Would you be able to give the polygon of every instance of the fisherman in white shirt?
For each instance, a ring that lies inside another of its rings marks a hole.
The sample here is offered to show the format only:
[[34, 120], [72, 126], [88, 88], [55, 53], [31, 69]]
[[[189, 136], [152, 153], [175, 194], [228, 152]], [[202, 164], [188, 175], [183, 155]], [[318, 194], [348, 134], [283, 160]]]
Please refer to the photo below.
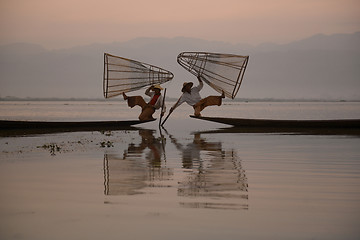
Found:
[[199, 85], [194, 87], [192, 82], [184, 82], [182, 90], [181, 90], [183, 93], [179, 99], [170, 110], [170, 113], [175, 110], [175, 108], [179, 106], [183, 103], [185, 102], [187, 103], [194, 108], [194, 115], [199, 117], [200, 116], [201, 116], [200, 112], [207, 106], [216, 105], [220, 106], [222, 104], [222, 100], [225, 96], [224, 91], [221, 96], [209, 96], [203, 99], [201, 97], [199, 92], [200, 92], [203, 87], [203, 82], [201, 78], [201, 76], [198, 76]]

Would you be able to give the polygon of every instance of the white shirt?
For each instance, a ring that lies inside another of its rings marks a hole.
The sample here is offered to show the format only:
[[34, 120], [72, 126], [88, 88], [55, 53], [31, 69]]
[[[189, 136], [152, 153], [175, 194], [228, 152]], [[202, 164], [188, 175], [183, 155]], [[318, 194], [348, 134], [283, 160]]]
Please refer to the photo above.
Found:
[[174, 109], [179, 106], [183, 103], [185, 102], [189, 104], [191, 106], [193, 106], [201, 100], [200, 92], [203, 87], [203, 82], [201, 81], [198, 86], [191, 88], [191, 89], [190, 93], [186, 92], [183, 93], [180, 98], [178, 102], [173, 106], [173, 110]]

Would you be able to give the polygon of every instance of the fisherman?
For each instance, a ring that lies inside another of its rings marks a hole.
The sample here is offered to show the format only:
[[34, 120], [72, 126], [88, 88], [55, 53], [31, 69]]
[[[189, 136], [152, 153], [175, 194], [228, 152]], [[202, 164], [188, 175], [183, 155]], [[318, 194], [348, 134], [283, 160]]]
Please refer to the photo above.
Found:
[[203, 87], [203, 82], [200, 75], [197, 78], [199, 82], [199, 85], [194, 87], [192, 82], [184, 82], [183, 85], [182, 90], [181, 90], [183, 93], [178, 100], [173, 106], [170, 110], [170, 113], [174, 111], [176, 107], [180, 106], [181, 104], [185, 102], [187, 103], [194, 108], [194, 115], [198, 117], [202, 117], [200, 113], [205, 107], [215, 105], [220, 106], [222, 103], [222, 98], [225, 98], [225, 94], [224, 91], [223, 91], [221, 96], [209, 96], [203, 99], [201, 97], [199, 93]]
[[141, 107], [143, 109], [142, 110], [138, 118], [142, 121], [149, 120], [154, 120], [153, 116], [152, 116], [155, 111], [156, 110], [162, 107], [164, 108], [161, 112], [161, 118], [164, 114], [165, 110], [165, 106], [162, 106], [163, 102], [163, 98], [160, 91], [164, 89], [161, 86], [157, 84], [150, 87], [145, 91], [145, 95], [149, 96], [152, 99], [147, 103], [146, 103], [142, 96], [127, 96], [123, 91], [123, 96], [124, 100], [127, 100], [128, 106], [132, 108], [137, 105]]

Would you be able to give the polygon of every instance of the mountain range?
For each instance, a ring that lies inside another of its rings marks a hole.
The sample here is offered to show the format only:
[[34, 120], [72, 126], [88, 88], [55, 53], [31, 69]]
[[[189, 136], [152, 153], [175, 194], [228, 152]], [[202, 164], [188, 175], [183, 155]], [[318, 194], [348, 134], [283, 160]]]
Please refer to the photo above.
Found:
[[[182, 37], [170, 38], [139, 38], [124, 42], [100, 43], [63, 49], [49, 50], [37, 44], [25, 43], [14, 43], [0, 46], [0, 98], [8, 96], [40, 98], [102, 98], [103, 56], [104, 52], [144, 62], [164, 68], [174, 73], [175, 79], [163, 85], [168, 89], [168, 97], [177, 97], [181, 94], [180, 89], [184, 81], [198, 81], [175, 61], [179, 53], [185, 51], [198, 51], [230, 53], [250, 56], [248, 65], [243, 82], [237, 97], [242, 98], [258, 98], [293, 99], [360, 100], [360, 31], [352, 34], [338, 34], [328, 35], [320, 34], [304, 39], [285, 44], [264, 43], [256, 46], [248, 44], [239, 44]], [[204, 87], [202, 97], [217, 93], [208, 87]], [[133, 94], [143, 94], [141, 90]]]

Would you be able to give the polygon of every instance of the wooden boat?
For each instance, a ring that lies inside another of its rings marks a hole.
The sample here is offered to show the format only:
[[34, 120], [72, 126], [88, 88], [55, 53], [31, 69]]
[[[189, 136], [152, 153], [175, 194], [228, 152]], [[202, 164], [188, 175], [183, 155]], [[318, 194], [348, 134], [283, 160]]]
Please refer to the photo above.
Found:
[[235, 127], [252, 128], [348, 128], [346, 129], [355, 128], [360, 128], [360, 119], [346, 119], [324, 120], [285, 120], [263, 119], [251, 119], [235, 118], [213, 117], [198, 117], [191, 115], [190, 117], [198, 119], [204, 120], [226, 124], [231, 125]]
[[4, 120], [0, 120], [0, 135], [4, 136], [11, 135], [38, 134], [48, 133], [65, 132], [88, 131], [114, 130], [121, 130], [132, 129], [134, 125], [154, 121], [157, 119], [144, 121], [136, 120], [114, 121], [91, 121], [73, 122], [33, 121], [20, 121]]
[[91, 128], [95, 129], [108, 128], [113, 128], [126, 127], [143, 123], [150, 122], [156, 120], [156, 119], [152, 120], [143, 121], [137, 120], [113, 121], [91, 121], [73, 122], [69, 122], [37, 121], [22, 121], [4, 120], [0, 120], [0, 129], [18, 129], [41, 128]]

